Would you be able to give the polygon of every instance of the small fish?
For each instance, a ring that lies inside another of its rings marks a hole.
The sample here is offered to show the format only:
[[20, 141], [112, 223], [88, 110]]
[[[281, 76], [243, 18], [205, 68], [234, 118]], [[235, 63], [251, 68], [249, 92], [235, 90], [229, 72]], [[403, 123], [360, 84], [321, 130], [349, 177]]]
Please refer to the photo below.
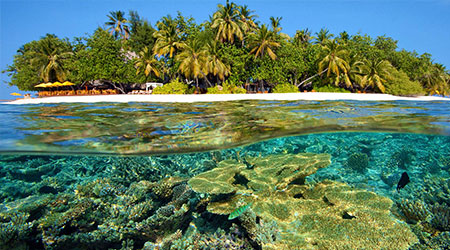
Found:
[[230, 214], [228, 218], [228, 220], [232, 220], [238, 217], [244, 213], [251, 205], [251, 203], [248, 204], [243, 206], [241, 206], [235, 210], [231, 213]]
[[403, 172], [401, 177], [398, 183], [397, 188], [398, 193], [399, 191], [399, 190], [405, 187], [410, 181], [408, 174], [405, 172]]

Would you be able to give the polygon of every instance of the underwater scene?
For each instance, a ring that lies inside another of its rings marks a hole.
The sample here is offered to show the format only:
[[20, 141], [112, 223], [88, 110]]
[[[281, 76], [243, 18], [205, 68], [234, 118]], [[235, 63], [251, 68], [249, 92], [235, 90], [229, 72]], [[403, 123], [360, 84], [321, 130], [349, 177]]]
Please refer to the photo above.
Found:
[[386, 102], [332, 101], [237, 101], [227, 102], [162, 104], [150, 103], [108, 103], [86, 104], [77, 103], [30, 105], [0, 105], [0, 249], [273, 249], [450, 249], [450, 102], [391, 101]]

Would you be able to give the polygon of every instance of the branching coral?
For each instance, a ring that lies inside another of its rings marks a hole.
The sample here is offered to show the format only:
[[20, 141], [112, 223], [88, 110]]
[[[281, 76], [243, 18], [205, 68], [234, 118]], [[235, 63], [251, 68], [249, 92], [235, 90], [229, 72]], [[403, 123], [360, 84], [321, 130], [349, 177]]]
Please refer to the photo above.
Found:
[[363, 173], [367, 170], [369, 162], [368, 155], [364, 153], [355, 153], [351, 155], [350, 156], [347, 161], [347, 166], [353, 170], [360, 173]]
[[408, 200], [401, 200], [401, 201], [397, 203], [397, 205], [405, 218], [406, 218], [408, 222], [412, 223], [416, 223], [420, 221], [426, 221], [430, 214], [430, 213], [426, 205], [421, 202], [417, 201], [413, 202]]
[[404, 147], [399, 150], [395, 152], [394, 153], [391, 158], [389, 165], [393, 168], [407, 169], [414, 159], [415, 157], [416, 152], [406, 147]]
[[450, 231], [450, 207], [445, 204], [436, 204], [431, 208], [432, 214], [431, 225], [435, 228], [441, 231]]
[[425, 178], [421, 190], [417, 192], [426, 203], [432, 205], [436, 203], [440, 204], [445, 203], [450, 207], [450, 183], [447, 178], [437, 177], [433, 177], [429, 178]]
[[29, 214], [22, 213], [13, 213], [9, 214], [1, 213], [0, 216], [0, 247], [1, 249], [9, 247], [16, 248], [21, 245], [25, 238], [30, 232], [32, 228], [32, 223], [27, 222]]

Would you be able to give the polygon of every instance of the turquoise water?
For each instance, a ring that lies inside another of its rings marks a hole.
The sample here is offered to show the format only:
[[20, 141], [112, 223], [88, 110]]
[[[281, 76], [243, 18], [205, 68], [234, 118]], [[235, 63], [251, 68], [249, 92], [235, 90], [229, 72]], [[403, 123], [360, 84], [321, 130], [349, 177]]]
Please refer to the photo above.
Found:
[[[0, 105], [0, 249], [296, 249], [450, 249], [450, 106], [448, 102], [276, 101], [240, 101], [238, 102], [179, 104], [132, 103], [17, 105]], [[397, 185], [404, 171], [411, 181], [397, 191]], [[229, 213], [240, 214], [236, 219], [228, 220]]]

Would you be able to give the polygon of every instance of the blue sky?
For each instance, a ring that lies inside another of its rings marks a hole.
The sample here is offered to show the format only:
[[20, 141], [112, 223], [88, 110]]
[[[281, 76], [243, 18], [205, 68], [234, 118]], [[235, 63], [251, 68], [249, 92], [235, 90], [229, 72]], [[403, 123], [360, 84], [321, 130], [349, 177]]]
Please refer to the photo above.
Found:
[[[387, 35], [399, 41], [397, 46], [411, 51], [414, 50], [421, 54], [426, 52], [431, 54], [435, 62], [441, 63], [450, 69], [450, 0], [377, 0], [271, 0], [252, 0], [248, 1], [233, 1], [239, 4], [245, 4], [259, 16], [258, 20], [263, 23], [268, 23], [270, 16], [283, 17], [281, 24], [284, 32], [292, 36], [296, 30], [308, 28], [314, 33], [325, 27], [335, 34], [345, 31], [352, 35], [358, 32], [369, 35], [375, 38], [382, 35]], [[225, 1], [197, 0], [191, 1], [183, 0], [108, 0], [0, 0], [0, 48], [0, 69], [4, 70], [8, 64], [12, 64], [14, 53], [24, 44], [38, 39], [48, 33], [54, 34], [61, 38], [68, 37], [70, 39], [92, 33], [98, 26], [102, 26], [106, 22], [109, 11], [124, 10], [127, 14], [129, 10], [135, 10], [154, 25], [161, 17], [170, 14], [175, 17], [177, 11], [181, 11], [184, 16], [192, 16], [198, 24], [208, 19], [216, 9], [219, 2], [224, 5]], [[6, 74], [1, 74], [0, 93], [0, 99], [11, 99], [10, 93], [18, 90], [3, 83], [9, 79]]]

